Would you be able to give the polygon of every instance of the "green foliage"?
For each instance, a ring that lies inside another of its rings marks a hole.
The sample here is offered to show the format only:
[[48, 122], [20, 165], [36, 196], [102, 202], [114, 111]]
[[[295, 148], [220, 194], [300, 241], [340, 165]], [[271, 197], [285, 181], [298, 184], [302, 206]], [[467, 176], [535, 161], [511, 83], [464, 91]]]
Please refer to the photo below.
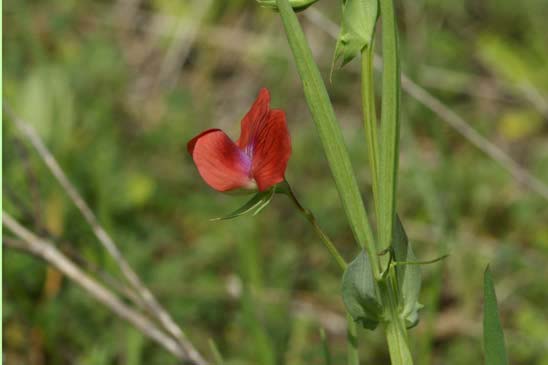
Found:
[[324, 364], [327, 365], [332, 365], [332, 357], [327, 336], [326, 335], [325, 330], [322, 328], [320, 331], [320, 337], [322, 341], [323, 346], [323, 350]]
[[[396, 271], [402, 303], [401, 313], [400, 314], [405, 321], [408, 328], [416, 326], [419, 321], [419, 310], [424, 306], [418, 302], [421, 286], [421, 271], [419, 265], [397, 265]], [[407, 236], [399, 218], [397, 217], [394, 230], [392, 248], [393, 246], [395, 260], [398, 262], [404, 262], [415, 261], [415, 257]]]
[[353, 59], [361, 54], [363, 49], [370, 46], [372, 42], [378, 15], [378, 0], [342, 0], [342, 14], [341, 29], [336, 43], [334, 55], [333, 66], [340, 61], [340, 67], [344, 66]]
[[[347, 363], [345, 306], [340, 299], [340, 270], [288, 199], [276, 199], [256, 217], [210, 223], [209, 219], [231, 211], [242, 198], [213, 193], [201, 180], [185, 150], [186, 141], [205, 128], [222, 128], [234, 138], [239, 134], [237, 124], [262, 86], [270, 87], [274, 106], [285, 109], [294, 149], [286, 174], [302, 203], [311, 210], [346, 259], [357, 252], [318, 137], [311, 124], [278, 17], [249, 0], [217, 1], [196, 39], [180, 71], [174, 90], [153, 87], [177, 24], [194, 25], [197, 1], [143, 0], [135, 18], [127, 20], [112, 6], [121, 2], [58, 0], [4, 0], [3, 100], [34, 125], [50, 125], [48, 143], [64, 170], [117, 242], [130, 263], [201, 351], [212, 361], [207, 339], [212, 337], [229, 365], [259, 364], [256, 339], [244, 319], [243, 286], [259, 282], [261, 289], [254, 294], [257, 316], [279, 364], [284, 363], [295, 316], [307, 315], [310, 325], [297, 359], [303, 364], [323, 364], [323, 345], [316, 328], [325, 326], [334, 365]], [[404, 93], [397, 209], [418, 258], [436, 257], [450, 250], [452, 256], [440, 264], [422, 266], [421, 321], [409, 334], [416, 365], [465, 365], [482, 363], [481, 308], [482, 274], [488, 259], [496, 271], [499, 300], [504, 293], [510, 309], [501, 312], [510, 364], [547, 365], [546, 348], [548, 293], [544, 280], [548, 275], [548, 211], [545, 201], [528, 191], [431, 112]], [[429, 0], [397, 2], [401, 33], [400, 44], [405, 72], [546, 182], [548, 178], [548, 138], [546, 117], [528, 97], [535, 94], [548, 95], [546, 20], [548, 2], [541, 0], [499, 0], [454, 2]], [[3, 246], [3, 340], [5, 364], [102, 364], [125, 364], [128, 359], [149, 365], [173, 364], [177, 361], [146, 337], [140, 342], [130, 326], [112, 314], [63, 277], [58, 286], [44, 263]], [[63, 252], [75, 252], [102, 271], [117, 277], [116, 270], [75, 208], [30, 148], [19, 139], [9, 120], [3, 117], [3, 207], [31, 229], [53, 237]], [[327, 84], [367, 210], [373, 213], [372, 180], [367, 164], [367, 146], [363, 141], [357, 68], [351, 64], [339, 71], [333, 83]], [[324, 79], [328, 78], [335, 41], [304, 12], [301, 17]], [[388, 364], [385, 341], [379, 331], [358, 330], [356, 336], [368, 345], [359, 352], [361, 364]], [[521, 60], [518, 71], [504, 53], [487, 57], [484, 40], [493, 43], [493, 36]], [[320, 1], [307, 11], [317, 10], [337, 21], [341, 2]], [[51, 107], [25, 103], [30, 79], [44, 79], [31, 100], [51, 100]], [[533, 75], [531, 95], [519, 89], [510, 75]]]
[[224, 360], [218, 348], [215, 343], [212, 339], [209, 339], [209, 346], [211, 351], [213, 355], [215, 365], [224, 365]]
[[[289, 3], [295, 12], [306, 10], [305, 9], [307, 8], [319, 0], [289, 0]], [[255, 0], [263, 7], [278, 11], [277, 2], [277, 0]]]
[[503, 330], [500, 321], [495, 289], [491, 273], [488, 266], [484, 274], [484, 299], [483, 322], [483, 336], [485, 359], [485, 365], [507, 365], [508, 361], [507, 356]]
[[358, 255], [348, 266], [344, 273], [342, 281], [342, 297], [347, 310], [354, 320], [359, 323], [365, 328], [372, 330], [376, 328], [380, 320], [382, 312], [382, 308], [376, 292], [375, 280], [373, 276], [370, 261], [367, 254], [362, 250]]
[[239, 217], [246, 214], [250, 213], [254, 216], [261, 212], [271, 201], [275, 193], [276, 188], [272, 188], [265, 191], [255, 193], [252, 198], [239, 208], [227, 215], [220, 217], [211, 219], [211, 221], [215, 221], [231, 219]]

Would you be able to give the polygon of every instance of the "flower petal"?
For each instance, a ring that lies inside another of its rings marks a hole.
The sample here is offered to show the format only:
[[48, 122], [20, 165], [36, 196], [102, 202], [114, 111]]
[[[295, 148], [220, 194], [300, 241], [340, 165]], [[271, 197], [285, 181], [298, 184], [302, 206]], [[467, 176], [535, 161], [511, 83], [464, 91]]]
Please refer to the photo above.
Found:
[[253, 151], [252, 158], [252, 166], [251, 171], [254, 178], [260, 191], [264, 191], [273, 185], [283, 181], [287, 163], [291, 154], [291, 142], [290, 137], [286, 123], [285, 111], [275, 109], [270, 111], [264, 122], [257, 125], [256, 131], [253, 140], [250, 145]]
[[244, 117], [241, 122], [241, 132], [240, 137], [236, 143], [241, 149], [246, 150], [246, 147], [252, 142], [257, 126], [263, 123], [268, 117], [269, 112], [270, 94], [266, 88], [261, 88], [257, 98], [246, 115]]
[[242, 188], [245, 189], [253, 188], [255, 184], [250, 177], [251, 161], [225, 133], [218, 129], [210, 129], [200, 134], [188, 142], [187, 148], [194, 161], [199, 172], [205, 182], [215, 190], [223, 192]]

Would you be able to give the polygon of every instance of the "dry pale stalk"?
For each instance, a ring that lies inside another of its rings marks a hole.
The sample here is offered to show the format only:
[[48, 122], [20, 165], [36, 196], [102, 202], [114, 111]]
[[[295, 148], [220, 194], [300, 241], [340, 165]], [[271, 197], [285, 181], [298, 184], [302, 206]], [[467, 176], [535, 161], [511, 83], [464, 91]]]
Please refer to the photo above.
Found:
[[194, 363], [180, 347], [174, 339], [163, 331], [157, 328], [156, 324], [123, 302], [114, 294], [109, 290], [89, 276], [63, 254], [51, 243], [36, 236], [21, 225], [7, 213], [3, 210], [2, 215], [2, 223], [10, 232], [16, 236], [19, 240], [5, 238], [4, 243], [9, 247], [23, 251], [44, 260], [77, 284], [94, 298], [107, 307], [118, 316], [131, 324], [137, 329], [150, 338], [162, 346], [168, 351], [181, 360]]
[[[548, 185], [533, 175], [526, 169], [521, 166], [511, 157], [499, 147], [480, 134], [463, 118], [433, 95], [410, 79], [408, 76], [403, 73], [401, 75], [402, 88], [404, 91], [433, 112], [445, 122], [479, 149], [495, 161], [506, 170], [520, 183], [529, 189], [541, 195], [544, 199], [548, 200]], [[339, 27], [320, 12], [314, 8], [310, 8], [305, 12], [305, 16], [313, 23], [335, 39], [337, 39], [339, 32]], [[382, 69], [382, 58], [375, 54], [374, 65], [377, 70]]]
[[66, 175], [54, 157], [45, 145], [32, 126], [14, 114], [11, 109], [4, 103], [4, 110], [11, 120], [35, 149], [50, 171], [76, 206], [83, 216], [100, 242], [117, 264], [121, 272], [138, 296], [142, 298], [151, 314], [155, 317], [166, 330], [177, 342], [183, 353], [196, 364], [205, 364], [206, 361], [190, 342], [180, 328], [173, 320], [166, 310], [162, 307], [153, 295], [141, 281], [137, 275], [130, 266], [112, 239], [99, 223], [95, 215], [90, 208], [77, 191], [73, 184], [69, 181]]

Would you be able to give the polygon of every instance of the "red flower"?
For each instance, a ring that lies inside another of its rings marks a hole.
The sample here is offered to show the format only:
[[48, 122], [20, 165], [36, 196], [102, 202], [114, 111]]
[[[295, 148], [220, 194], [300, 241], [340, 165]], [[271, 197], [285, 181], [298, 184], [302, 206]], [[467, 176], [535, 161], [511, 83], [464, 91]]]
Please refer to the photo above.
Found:
[[240, 189], [258, 190], [263, 191], [284, 180], [284, 175], [291, 152], [291, 143], [285, 117], [285, 111], [269, 108], [270, 96], [269, 91], [262, 87], [256, 100], [242, 120], [240, 138], [234, 143], [221, 129], [210, 129], [203, 132], [188, 142], [187, 148], [194, 161], [199, 172], [206, 183], [217, 191], [225, 192]]

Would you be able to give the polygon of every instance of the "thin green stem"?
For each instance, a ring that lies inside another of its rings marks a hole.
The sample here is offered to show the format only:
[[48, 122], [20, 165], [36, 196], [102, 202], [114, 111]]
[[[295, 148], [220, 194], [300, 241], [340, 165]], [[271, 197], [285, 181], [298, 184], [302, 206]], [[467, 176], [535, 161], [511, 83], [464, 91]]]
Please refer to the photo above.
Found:
[[400, 70], [398, 50], [398, 39], [393, 0], [380, 0], [380, 8], [382, 27], [383, 68], [382, 77], [382, 96], [380, 161], [379, 172], [380, 176], [379, 187], [379, 241], [381, 250], [390, 246], [395, 219], [396, 205], [395, 197], [397, 184], [397, 174], [399, 154], [399, 115], [400, 93]]
[[350, 315], [347, 314], [347, 325], [348, 323], [347, 332], [347, 365], [359, 365], [358, 337], [357, 330], [357, 325]]
[[372, 41], [362, 52], [362, 81], [361, 86], [364, 126], [366, 137], [366, 141], [368, 148], [369, 163], [371, 170], [373, 192], [376, 216], [378, 217], [378, 144], [377, 118], [375, 105], [374, 82], [373, 64], [374, 46]]
[[327, 337], [324, 329], [322, 327], [320, 330], [320, 336], [322, 343], [322, 347], [324, 360], [324, 364], [327, 365], [332, 365], [332, 357]]
[[347, 263], [332, 242], [328, 236], [324, 232], [319, 225], [312, 212], [308, 209], [303, 207], [298, 200], [295, 195], [289, 184], [285, 181], [285, 189], [283, 190], [290, 198], [299, 211], [300, 211], [312, 226], [314, 230], [320, 239], [331, 255], [335, 260], [339, 266], [343, 271], [347, 269]]
[[440, 261], [448, 257], [449, 255], [448, 253], [437, 258], [429, 260], [421, 261], [397, 261], [393, 263], [394, 266], [409, 265], [425, 265], [435, 263]]

